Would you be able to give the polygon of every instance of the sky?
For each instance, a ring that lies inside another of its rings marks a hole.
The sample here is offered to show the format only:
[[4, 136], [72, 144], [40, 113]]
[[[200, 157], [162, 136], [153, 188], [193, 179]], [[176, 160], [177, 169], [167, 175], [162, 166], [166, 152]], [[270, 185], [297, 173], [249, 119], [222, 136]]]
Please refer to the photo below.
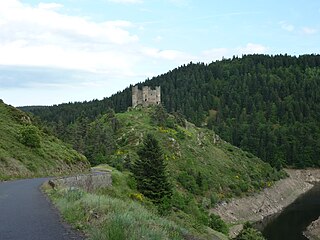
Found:
[[59, 103], [100, 99], [110, 96], [128, 86], [167, 72], [181, 65], [196, 62], [208, 63], [230, 57], [256, 53], [263, 54], [283, 54], [296, 55], [320, 53], [320, 0], [314, 0], [161, 0], [0, 0], [0, 97], [5, 103], [15, 106], [38, 105], [51, 105]]

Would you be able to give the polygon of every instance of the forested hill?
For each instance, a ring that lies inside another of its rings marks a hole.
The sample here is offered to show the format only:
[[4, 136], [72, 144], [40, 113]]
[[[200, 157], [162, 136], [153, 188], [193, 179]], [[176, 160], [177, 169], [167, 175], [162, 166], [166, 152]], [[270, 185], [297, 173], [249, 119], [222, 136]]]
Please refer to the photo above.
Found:
[[[306, 55], [295, 57], [284, 55], [271, 56], [265, 55], [248, 55], [241, 58], [224, 59], [207, 65], [201, 63], [184, 65], [169, 72], [141, 83], [141, 85], [155, 86], [160, 85], [162, 93], [162, 102], [169, 112], [180, 111], [191, 121], [198, 125], [207, 124], [209, 128], [213, 128], [224, 139], [235, 145], [251, 152], [277, 167], [286, 164], [297, 167], [320, 166], [320, 55]], [[131, 89], [127, 88], [107, 99], [83, 104], [67, 104], [53, 108], [39, 109], [31, 111], [46, 121], [64, 122], [69, 117], [78, 118], [81, 114], [86, 115], [85, 108], [90, 104], [91, 113], [99, 105], [104, 107], [111, 106], [117, 112], [126, 110], [131, 104]], [[58, 113], [63, 109], [70, 108], [68, 112]]]

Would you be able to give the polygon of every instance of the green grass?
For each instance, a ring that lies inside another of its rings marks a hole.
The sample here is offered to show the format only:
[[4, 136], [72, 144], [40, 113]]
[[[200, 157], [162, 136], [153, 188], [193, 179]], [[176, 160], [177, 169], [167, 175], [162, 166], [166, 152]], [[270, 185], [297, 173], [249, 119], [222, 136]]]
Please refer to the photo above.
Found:
[[[105, 189], [97, 193], [86, 193], [79, 189], [66, 189], [52, 190], [47, 187], [46, 190], [50, 197], [59, 209], [66, 220], [75, 227], [83, 231], [93, 240], [101, 240], [105, 239], [120, 240], [128, 239], [132, 240], [147, 239], [167, 239], [180, 240], [188, 232], [172, 221], [158, 215], [154, 207], [148, 203], [133, 200], [129, 198], [129, 192], [136, 192], [127, 185], [128, 173], [121, 173], [114, 169], [112, 174], [114, 179], [118, 179], [110, 189]], [[106, 193], [116, 192], [113, 197]], [[120, 188], [122, 191], [118, 192]]]
[[4, 180], [29, 177], [55, 175], [62, 175], [82, 171], [88, 168], [88, 164], [86, 159], [84, 156], [69, 148], [57, 138], [50, 136], [39, 130], [41, 142], [40, 143], [40, 147], [35, 148], [27, 146], [21, 142], [20, 132], [26, 125], [32, 125], [30, 118], [23, 112], [5, 104], [0, 101], [0, 180]]
[[[284, 172], [278, 172], [265, 162], [249, 153], [241, 150], [222, 140], [215, 143], [215, 133], [210, 130], [197, 127], [188, 122], [186, 128], [177, 125], [173, 128], [161, 127], [152, 124], [151, 117], [154, 110], [151, 106], [151, 108], [144, 108], [131, 109], [124, 113], [116, 114], [121, 126], [116, 135], [118, 148], [113, 155], [109, 157], [108, 163], [120, 170], [125, 169], [128, 161], [132, 164], [138, 157], [136, 153], [142, 143], [144, 136], [148, 133], [154, 134], [159, 141], [164, 153], [165, 160], [168, 166], [168, 174], [174, 187], [173, 203], [175, 211], [171, 214], [170, 218], [192, 232], [206, 237], [210, 236], [208, 229], [209, 221], [208, 212], [210, 208], [214, 207], [216, 203], [227, 200], [233, 197], [239, 197], [252, 194], [266, 187], [270, 186], [276, 181], [285, 176]], [[114, 190], [105, 193], [118, 197], [120, 190]]]
[[174, 239], [172, 240], [185, 239], [185, 236], [193, 236], [199, 239], [213, 239], [211, 238], [226, 240], [226, 236], [211, 229], [202, 226], [202, 231], [195, 229], [190, 225], [186, 224], [187, 221], [192, 222], [191, 216], [181, 211], [164, 216], [159, 216], [156, 208], [148, 199], [144, 198], [140, 199], [132, 196], [137, 196], [138, 192], [133, 184], [130, 172], [120, 172], [113, 168], [107, 165], [101, 165], [94, 169], [112, 171], [113, 186], [107, 188], [98, 190], [94, 193], [87, 193], [80, 189], [60, 188], [54, 190], [47, 185], [44, 186], [45, 191], [59, 209], [62, 214], [63, 218], [75, 228], [81, 230], [87, 235], [89, 239], [98, 240], [102, 239], [111, 240], [138, 239]]
[[[98, 190], [94, 194], [82, 193], [71, 193], [66, 190], [60, 190], [51, 195], [66, 219], [75, 226], [85, 231], [93, 239], [144, 239], [163, 239], [181, 239], [182, 235], [195, 236], [201, 239], [228, 239], [226, 235], [218, 232], [209, 227], [212, 222], [209, 216], [209, 210], [219, 202], [228, 200], [233, 197], [239, 197], [251, 194], [271, 185], [277, 180], [285, 176], [283, 172], [274, 170], [271, 166], [251, 154], [233, 146], [222, 140], [215, 142], [215, 133], [210, 130], [196, 127], [188, 122], [186, 128], [177, 125], [172, 128], [155, 126], [150, 119], [154, 109], [150, 108], [143, 109], [139, 108], [116, 115], [121, 126], [116, 133], [117, 150], [112, 155], [108, 156], [106, 164], [97, 166], [96, 170], [112, 170], [113, 187]], [[172, 210], [166, 217], [162, 217], [157, 214], [156, 207], [147, 199], [137, 192], [135, 182], [130, 171], [130, 166], [138, 158], [137, 151], [141, 146], [144, 136], [148, 133], [154, 134], [162, 148], [168, 171], [168, 176], [173, 185]]]
[[176, 125], [175, 129], [160, 127], [151, 124], [150, 114], [152, 114], [153, 108], [145, 109], [133, 109], [124, 113], [117, 114], [121, 127], [117, 134], [118, 149], [112, 157], [113, 162], [108, 162], [116, 166], [128, 157], [132, 162], [138, 157], [136, 153], [142, 142], [144, 135], [150, 132], [154, 134], [160, 142], [168, 165], [169, 173], [176, 185], [178, 189], [187, 190], [179, 180], [179, 176], [188, 175], [190, 181], [197, 182], [197, 178], [202, 178], [202, 186], [195, 186], [191, 193], [199, 196], [210, 198], [213, 191], [219, 196], [219, 200], [227, 198], [249, 194], [270, 185], [283, 176], [283, 172], [278, 172], [269, 165], [251, 154], [222, 141], [214, 144], [214, 132], [207, 129], [198, 128], [189, 122], [186, 129]]

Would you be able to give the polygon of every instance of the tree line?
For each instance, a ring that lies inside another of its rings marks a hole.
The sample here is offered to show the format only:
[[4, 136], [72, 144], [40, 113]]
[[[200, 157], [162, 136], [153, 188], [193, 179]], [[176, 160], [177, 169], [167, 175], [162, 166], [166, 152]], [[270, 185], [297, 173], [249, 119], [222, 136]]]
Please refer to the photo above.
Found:
[[[216, 131], [221, 137], [235, 145], [253, 153], [278, 168], [287, 165], [298, 167], [320, 166], [320, 104], [320, 55], [313, 55], [298, 56], [278, 55], [274, 56], [264, 55], [247, 55], [213, 62], [209, 64], [199, 63], [189, 63], [166, 73], [145, 81], [138, 85], [161, 86], [162, 96], [162, 103], [169, 112], [178, 112], [184, 115], [190, 121], [199, 126], [205, 126]], [[69, 103], [51, 107], [27, 109], [48, 123], [55, 132], [84, 118], [90, 121], [100, 115], [105, 113], [111, 108], [118, 112], [126, 111], [131, 104], [131, 86], [122, 91], [100, 101], [96, 100], [82, 103]]]

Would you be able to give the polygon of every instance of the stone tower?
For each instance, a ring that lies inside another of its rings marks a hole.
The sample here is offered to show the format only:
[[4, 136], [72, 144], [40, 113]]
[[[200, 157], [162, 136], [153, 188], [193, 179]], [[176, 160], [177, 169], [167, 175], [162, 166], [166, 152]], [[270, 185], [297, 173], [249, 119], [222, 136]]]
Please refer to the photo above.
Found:
[[143, 86], [141, 91], [138, 87], [139, 86], [133, 86], [132, 89], [132, 107], [137, 107], [135, 106], [141, 105], [145, 107], [151, 105], [156, 105], [161, 103], [161, 91], [160, 86], [157, 86], [154, 90], [147, 86]]

